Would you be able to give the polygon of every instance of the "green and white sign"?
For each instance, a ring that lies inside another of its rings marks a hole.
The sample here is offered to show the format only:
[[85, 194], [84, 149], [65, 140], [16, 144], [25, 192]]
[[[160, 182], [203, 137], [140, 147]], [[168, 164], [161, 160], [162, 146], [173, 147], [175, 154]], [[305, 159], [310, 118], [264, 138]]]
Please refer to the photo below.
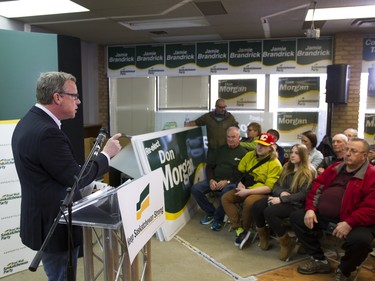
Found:
[[373, 35], [371, 36], [365, 37], [363, 40], [363, 52], [362, 71], [363, 73], [367, 73], [369, 68], [374, 68], [375, 62], [375, 35]]
[[165, 57], [165, 62], [166, 70], [165, 74], [176, 75], [176, 71], [180, 75], [194, 75], [197, 71], [197, 67], [195, 63], [196, 59], [196, 55], [195, 44], [191, 43], [185, 44], [166, 44], [165, 47], [166, 56]]
[[306, 38], [297, 38], [297, 51], [296, 55], [297, 59], [297, 64], [298, 68], [301, 72], [305, 71], [307, 73], [326, 73], [326, 66], [332, 63], [332, 53], [333, 43], [332, 38], [328, 37], [326, 38], [320, 38], [319, 40]]
[[242, 70], [242, 73], [251, 73], [256, 72], [262, 70], [263, 65], [262, 64], [262, 40], [249, 40], [247, 41], [233, 41], [229, 42], [229, 65], [233, 68], [237, 68], [238, 72]]
[[279, 91], [278, 108], [319, 108], [320, 81], [319, 77], [286, 77], [284, 78], [279, 78], [278, 93]]
[[309, 130], [313, 130], [317, 127], [318, 121], [318, 112], [278, 112], [277, 117], [277, 128], [280, 133], [280, 142], [284, 142], [299, 143], [301, 134], [305, 131]]
[[164, 45], [142, 45], [136, 47], [136, 66], [137, 72], [145, 76], [152, 75], [158, 76], [159, 75], [163, 75], [165, 71], [164, 62]]
[[207, 73], [207, 68], [210, 74], [218, 74], [227, 73], [229, 69], [228, 66], [228, 41], [222, 42], [200, 43], [197, 43], [197, 59], [196, 63], [199, 68], [199, 71], [204, 70], [201, 74]]
[[184, 76], [222, 74], [264, 74], [309, 72], [318, 73], [326, 73], [326, 66], [332, 63], [332, 37], [322, 37], [318, 40], [311, 38], [299, 38], [255, 40], [242, 40], [207, 42], [184, 43], [131, 46], [108, 46], [108, 76], [112, 78], [125, 77], [166, 76]]
[[219, 98], [225, 99], [227, 104], [228, 108], [233, 109], [257, 109], [257, 79], [231, 79], [229, 80], [218, 80], [219, 85], [218, 86]]
[[[196, 130], [188, 130], [143, 141], [144, 150], [151, 170], [162, 167], [164, 174], [164, 178], [163, 182], [164, 188], [165, 206], [166, 216], [167, 220], [174, 220], [178, 218], [186, 207], [190, 197], [190, 188], [193, 182], [195, 171], [197, 167], [200, 163], [205, 162], [205, 156], [203, 144], [203, 139], [201, 129], [197, 128]], [[194, 143], [195, 154], [191, 154], [191, 149], [190, 144]]]
[[125, 47], [120, 46], [116, 47], [108, 48], [108, 75], [110, 76], [114, 75], [118, 73], [122, 76], [126, 76], [134, 74], [136, 72], [135, 53], [135, 47]]
[[375, 114], [365, 114], [364, 135], [364, 137], [371, 145], [373, 142], [375, 131]]
[[[165, 222], [157, 232], [159, 240], [170, 240], [190, 219], [196, 209], [196, 202], [191, 197], [190, 191], [192, 184], [205, 179], [205, 152], [202, 131], [201, 127], [192, 127], [188, 128], [178, 128], [166, 130], [140, 135], [132, 136], [131, 140], [131, 144], [127, 145], [118, 155], [111, 159], [111, 166], [126, 174], [132, 174], [138, 178], [147, 175], [151, 172], [161, 168], [162, 172], [162, 184], [165, 209]], [[132, 171], [136, 165], [139, 173]]]

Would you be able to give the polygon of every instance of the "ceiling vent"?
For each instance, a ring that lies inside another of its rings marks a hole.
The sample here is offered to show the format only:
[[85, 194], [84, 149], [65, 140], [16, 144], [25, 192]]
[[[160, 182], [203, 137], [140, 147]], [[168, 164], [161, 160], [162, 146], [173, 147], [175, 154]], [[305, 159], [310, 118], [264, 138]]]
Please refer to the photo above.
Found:
[[222, 1], [206, 1], [200, 2], [194, 1], [194, 3], [204, 16], [223, 15], [224, 15], [228, 14], [223, 5], [221, 2]]
[[375, 27], [375, 18], [365, 18], [361, 19], [357, 19], [353, 21], [351, 25], [354, 26], [366, 28]]

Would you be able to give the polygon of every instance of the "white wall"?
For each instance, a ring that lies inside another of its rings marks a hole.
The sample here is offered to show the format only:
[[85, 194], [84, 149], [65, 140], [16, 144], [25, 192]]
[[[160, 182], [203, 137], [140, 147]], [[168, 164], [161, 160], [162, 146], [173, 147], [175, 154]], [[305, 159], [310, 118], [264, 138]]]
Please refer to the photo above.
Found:
[[23, 31], [24, 29], [24, 24], [20, 22], [14, 20], [10, 20], [1, 16], [0, 17], [0, 29], [9, 30], [19, 31]]

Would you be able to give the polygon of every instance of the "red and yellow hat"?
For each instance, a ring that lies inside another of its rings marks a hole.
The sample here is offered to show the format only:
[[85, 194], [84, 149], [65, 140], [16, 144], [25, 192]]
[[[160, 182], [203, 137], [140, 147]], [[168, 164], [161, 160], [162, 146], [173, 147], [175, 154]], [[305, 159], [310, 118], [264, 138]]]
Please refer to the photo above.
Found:
[[273, 145], [275, 143], [275, 139], [274, 136], [268, 133], [261, 133], [258, 140], [256, 140], [254, 141], [262, 145], [267, 146]]

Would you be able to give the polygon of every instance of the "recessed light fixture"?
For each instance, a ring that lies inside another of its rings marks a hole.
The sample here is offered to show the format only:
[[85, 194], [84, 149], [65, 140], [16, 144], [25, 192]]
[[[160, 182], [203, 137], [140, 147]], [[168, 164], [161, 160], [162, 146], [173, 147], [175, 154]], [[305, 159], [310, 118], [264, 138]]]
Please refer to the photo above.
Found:
[[90, 10], [73, 2], [69, 0], [19, 0], [17, 1], [10, 1], [0, 2], [0, 16], [7, 18], [15, 18], [46, 15], [61, 14], [67, 13], [86, 12]]
[[194, 17], [190, 18], [179, 18], [156, 20], [133, 21], [121, 21], [118, 23], [132, 30], [156, 30], [154, 29], [160, 30], [167, 29], [180, 28], [197, 27], [208, 26], [209, 24], [205, 18], [199, 17]]
[[330, 20], [350, 19], [365, 18], [373, 18], [375, 13], [375, 5], [369, 5], [365, 6], [355, 6], [347, 7], [314, 9], [309, 9], [306, 16], [305, 21], [312, 21], [312, 17], [315, 21]]

